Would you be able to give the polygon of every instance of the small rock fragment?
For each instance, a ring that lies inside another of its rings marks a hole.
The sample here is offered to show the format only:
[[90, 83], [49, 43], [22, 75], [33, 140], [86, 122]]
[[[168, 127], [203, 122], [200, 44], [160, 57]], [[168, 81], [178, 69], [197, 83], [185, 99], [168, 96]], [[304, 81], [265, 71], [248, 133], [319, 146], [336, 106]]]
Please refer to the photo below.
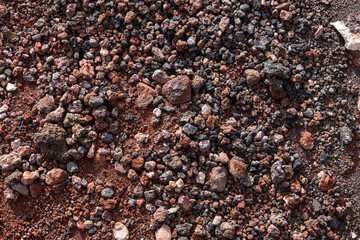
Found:
[[164, 85], [162, 89], [162, 94], [167, 97], [168, 100], [173, 104], [181, 104], [187, 102], [191, 100], [191, 95], [190, 78], [185, 75], [180, 75], [180, 76], [173, 78]]
[[124, 224], [120, 222], [116, 222], [114, 227], [113, 230], [113, 235], [116, 240], [128, 240], [129, 238], [129, 232], [127, 228]]
[[260, 73], [257, 71], [253, 69], [248, 69], [246, 70], [245, 71], [246, 78], [247, 82], [251, 85], [254, 85], [258, 83], [260, 80]]
[[342, 143], [346, 145], [350, 143], [352, 140], [352, 133], [349, 127], [343, 126], [345, 127], [341, 127], [339, 131], [340, 135], [340, 139]]
[[270, 170], [271, 174], [271, 179], [274, 184], [278, 184], [282, 182], [285, 178], [285, 173], [282, 167], [282, 163], [281, 161], [277, 161], [272, 165]]
[[171, 230], [169, 226], [165, 224], [164, 223], [161, 227], [161, 228], [158, 229], [155, 234], [156, 240], [171, 240], [172, 236], [171, 235]]
[[321, 171], [318, 175], [319, 180], [319, 184], [318, 186], [321, 191], [327, 191], [332, 188], [334, 187], [335, 183], [335, 177], [331, 176], [323, 171]]
[[225, 167], [216, 167], [214, 168], [213, 168], [210, 174], [210, 190], [216, 192], [221, 192], [225, 190], [227, 182], [228, 174], [228, 173]]
[[300, 144], [303, 148], [307, 150], [311, 150], [314, 146], [314, 139], [311, 134], [310, 132], [304, 131], [302, 132], [301, 133]]
[[234, 176], [236, 178], [245, 178], [247, 175], [247, 165], [243, 162], [237, 159], [234, 158], [230, 160], [229, 165], [229, 171], [233, 177]]
[[157, 209], [154, 214], [154, 220], [158, 222], [164, 222], [166, 219], [168, 215], [168, 211], [164, 208], [161, 207]]
[[68, 175], [68, 173], [67, 172], [63, 170], [58, 168], [54, 168], [46, 174], [46, 178], [45, 180], [46, 184], [51, 185], [56, 185], [63, 182], [67, 179]]
[[136, 101], [138, 108], [143, 109], [144, 109], [150, 105], [153, 101], [156, 94], [156, 91], [149, 86], [143, 83], [139, 83], [137, 87], [138, 89], [138, 97]]
[[222, 222], [220, 226], [215, 229], [215, 235], [220, 238], [233, 239], [235, 235], [235, 226], [232, 224], [228, 222]]
[[11, 153], [3, 155], [0, 156], [0, 167], [3, 172], [8, 171], [10, 171], [14, 169], [19, 167], [21, 164], [21, 156], [17, 154], [19, 153], [13, 152], [11, 152]]
[[345, 42], [345, 47], [349, 50], [353, 51], [357, 51], [360, 50], [360, 38], [359, 34], [353, 34], [350, 29], [346, 26], [344, 22], [340, 21], [338, 21], [336, 22], [330, 23], [341, 35], [343, 38]]

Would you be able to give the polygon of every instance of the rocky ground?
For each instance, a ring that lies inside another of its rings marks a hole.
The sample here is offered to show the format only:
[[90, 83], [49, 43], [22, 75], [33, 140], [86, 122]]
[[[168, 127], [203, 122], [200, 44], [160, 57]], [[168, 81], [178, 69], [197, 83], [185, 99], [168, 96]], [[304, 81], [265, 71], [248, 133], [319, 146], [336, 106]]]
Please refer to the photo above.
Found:
[[348, 23], [354, 33], [360, 30], [359, 2], [334, 0], [161, 0], [157, 1], [101, 0], [64, 0], [12, 1], [0, 0], [0, 199], [0, 239], [154, 239], [161, 240], [180, 239], [357, 239], [360, 233], [359, 198], [360, 101], [359, 52], [347, 52], [342, 38], [330, 23], [338, 19]]

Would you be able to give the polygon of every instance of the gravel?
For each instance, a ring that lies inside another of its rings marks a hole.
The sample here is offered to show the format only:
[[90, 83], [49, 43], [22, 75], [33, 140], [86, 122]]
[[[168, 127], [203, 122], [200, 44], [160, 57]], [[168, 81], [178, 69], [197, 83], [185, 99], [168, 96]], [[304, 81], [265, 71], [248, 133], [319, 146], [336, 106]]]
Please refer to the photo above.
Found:
[[360, 107], [358, 70], [360, 55], [345, 48], [343, 38], [330, 23], [340, 19], [356, 34], [359, 23], [355, 15], [345, 16], [356, 11], [358, 4], [353, 1], [259, 1], [200, 0], [148, 1], [69, 1], [57, 0], [52, 2], [32, 1], [4, 1], [0, 5], [1, 39], [0, 60], [0, 166], [4, 199], [0, 208], [1, 236], [6, 239], [22, 238], [31, 239], [67, 239], [79, 236], [95, 239], [266, 239], [355, 239], [359, 230], [358, 209], [360, 205], [357, 160], [360, 131], [358, 123]]

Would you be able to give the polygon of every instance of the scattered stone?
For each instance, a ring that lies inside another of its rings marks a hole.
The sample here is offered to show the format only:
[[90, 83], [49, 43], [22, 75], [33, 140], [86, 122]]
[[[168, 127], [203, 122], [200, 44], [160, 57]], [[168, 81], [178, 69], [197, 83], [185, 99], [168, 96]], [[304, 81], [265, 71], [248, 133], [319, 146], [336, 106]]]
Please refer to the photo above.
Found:
[[344, 22], [340, 21], [338, 21], [336, 22], [330, 23], [341, 35], [343, 38], [345, 42], [345, 47], [349, 50], [353, 51], [357, 51], [360, 50], [360, 38], [358, 34], [353, 34], [350, 29], [346, 26]]
[[222, 192], [225, 190], [227, 182], [228, 177], [228, 173], [226, 168], [224, 167], [217, 167], [213, 168], [210, 174], [210, 190], [216, 192]]
[[1, 171], [3, 171], [4, 172], [13, 170], [21, 166], [21, 156], [17, 154], [19, 153], [13, 152], [12, 152], [9, 154], [1, 155], [0, 158], [0, 163]]
[[116, 240], [128, 240], [129, 238], [129, 232], [127, 228], [124, 224], [120, 222], [116, 222], [113, 229], [113, 235]]
[[240, 160], [234, 158], [230, 160], [229, 165], [229, 171], [233, 177], [238, 178], [243, 178], [247, 177], [247, 165]]
[[29, 185], [33, 183], [35, 180], [39, 178], [39, 172], [37, 171], [29, 172], [31, 171], [25, 171], [22, 176], [21, 178], [21, 182], [25, 185]]
[[63, 182], [67, 179], [68, 175], [68, 173], [67, 172], [63, 170], [58, 168], [54, 168], [46, 174], [46, 178], [45, 180], [46, 184], [51, 185], [56, 185]]
[[185, 75], [180, 75], [180, 76], [173, 78], [166, 83], [162, 88], [162, 94], [167, 97], [168, 100], [173, 104], [181, 104], [187, 102], [191, 100], [191, 94], [190, 79]]
[[319, 180], [319, 184], [318, 186], [321, 191], [327, 191], [332, 188], [334, 187], [335, 183], [335, 179], [336, 178], [332, 177], [323, 171], [321, 171], [318, 175]]
[[156, 94], [156, 91], [149, 86], [143, 83], [139, 83], [137, 87], [138, 89], [138, 97], [136, 101], [137, 105], [140, 109], [144, 109], [148, 107], [153, 101]]
[[101, 197], [105, 199], [109, 199], [112, 198], [115, 193], [113, 189], [112, 191], [112, 189], [107, 187], [108, 188], [104, 188], [101, 192]]
[[343, 127], [341, 127], [339, 131], [340, 135], [340, 139], [342, 143], [346, 145], [350, 143], [352, 140], [352, 136], [351, 136], [352, 134], [350, 128], [349, 128], [345, 126]]
[[65, 139], [66, 132], [60, 125], [47, 123], [40, 129], [39, 133], [35, 133], [34, 142], [35, 147], [39, 148], [44, 157], [52, 158], [56, 160], [64, 161], [69, 158], [67, 151], [68, 150]]
[[309, 150], [313, 149], [314, 145], [314, 139], [311, 134], [310, 132], [304, 131], [299, 134], [301, 134], [300, 143], [300, 144], [304, 149]]
[[169, 79], [169, 78], [166, 73], [162, 70], [160, 69], [156, 69], [158, 70], [155, 70], [152, 76], [152, 79], [157, 82], [161, 84], [165, 84]]
[[192, 209], [193, 203], [185, 196], [180, 196], [178, 200], [178, 204], [180, 207], [184, 212], [188, 212]]
[[215, 231], [215, 235], [220, 238], [231, 239], [233, 239], [235, 235], [235, 226], [232, 224], [228, 222], [222, 222], [219, 227], [217, 227]]
[[98, 96], [91, 96], [88, 103], [90, 104], [88, 105], [94, 108], [101, 106], [104, 102], [104, 99], [102, 97]]
[[285, 79], [289, 79], [290, 77], [291, 72], [289, 68], [285, 67], [284, 65], [280, 63], [276, 63], [267, 61], [264, 65], [264, 73], [270, 77], [277, 77]]
[[274, 184], [278, 184], [282, 182], [285, 178], [285, 173], [282, 167], [282, 163], [281, 161], [277, 161], [272, 165], [270, 170], [271, 172], [271, 179]]
[[155, 234], [156, 240], [170, 240], [172, 239], [171, 230], [169, 226], [165, 224], [164, 224], [161, 226], [162, 227], [158, 229]]
[[195, 75], [191, 82], [191, 85], [193, 89], [197, 94], [204, 85], [205, 85], [206, 81], [205, 79], [197, 75]]
[[284, 10], [281, 10], [280, 13], [280, 18], [285, 21], [288, 21], [292, 19], [292, 13], [288, 11]]
[[8, 12], [8, 10], [6, 6], [2, 5], [0, 5], [0, 16], [1, 18], [5, 16]]
[[182, 130], [183, 132], [188, 135], [193, 135], [197, 133], [198, 129], [198, 128], [188, 123], [182, 128]]
[[17, 86], [16, 85], [11, 83], [7, 83], [6, 87], [6, 91], [11, 92], [16, 91], [17, 90]]
[[46, 114], [51, 112], [51, 111], [55, 109], [55, 101], [52, 95], [47, 95], [41, 99], [33, 108], [33, 111], [36, 110], [40, 113], [46, 113]]
[[269, 236], [276, 238], [279, 238], [281, 233], [280, 231], [275, 225], [271, 224], [270, 223], [270, 227], [269, 225], [267, 232], [268, 231]]
[[161, 223], [165, 221], [167, 219], [168, 213], [166, 209], [165, 208], [161, 208], [161, 207], [157, 209], [154, 214], [154, 220]]
[[185, 223], [183, 224], [179, 224], [175, 226], [176, 228], [177, 233], [181, 235], [182, 236], [189, 236], [190, 234], [191, 228], [192, 230], [193, 225], [189, 223]]
[[246, 78], [247, 82], [251, 85], [254, 85], [258, 83], [260, 80], [260, 73], [257, 71], [253, 69], [248, 69], [246, 70], [245, 71]]
[[300, 200], [299, 196], [293, 193], [286, 195], [283, 199], [285, 203], [286, 204], [291, 208], [295, 208], [300, 204]]
[[11, 188], [15, 191], [22, 195], [23, 196], [27, 196], [29, 195], [29, 191], [28, 187], [21, 183], [16, 183], [12, 185]]

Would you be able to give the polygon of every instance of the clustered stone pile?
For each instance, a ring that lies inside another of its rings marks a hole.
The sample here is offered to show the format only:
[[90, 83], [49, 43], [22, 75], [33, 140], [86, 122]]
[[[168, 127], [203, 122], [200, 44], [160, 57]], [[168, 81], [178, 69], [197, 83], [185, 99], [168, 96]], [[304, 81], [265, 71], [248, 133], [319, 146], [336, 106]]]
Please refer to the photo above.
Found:
[[[141, 239], [133, 232], [131, 219], [112, 221], [121, 204], [133, 208], [143, 208], [154, 216], [149, 227], [153, 238], [160, 240], [174, 239], [345, 239], [350, 230], [342, 231], [350, 219], [351, 203], [344, 199], [343, 189], [336, 185], [336, 170], [332, 170], [330, 159], [335, 159], [359, 138], [359, 129], [354, 123], [356, 112], [346, 112], [348, 101], [337, 92], [355, 99], [356, 91], [337, 79], [343, 79], [350, 60], [334, 30], [316, 24], [321, 16], [311, 10], [316, 1], [214, 0], [111, 1], [41, 0], [36, 2], [7, 1], [0, 4], [0, 115], [2, 148], [0, 167], [6, 186], [3, 196], [10, 201], [20, 201], [21, 196], [38, 198], [46, 191], [57, 193], [73, 188], [88, 196], [87, 201], [98, 195], [101, 200], [88, 216], [70, 217], [63, 237], [70, 237], [76, 229], [84, 230], [95, 239]], [[115, 188], [100, 181], [87, 179], [80, 174], [80, 163], [91, 162], [116, 170], [119, 179], [127, 179], [133, 188], [129, 194], [118, 195]], [[11, 112], [13, 101], [25, 86], [34, 86], [40, 97], [31, 104], [31, 108], [17, 115]], [[25, 142], [18, 137], [26, 126], [35, 131]], [[333, 121], [341, 120], [340, 129], [333, 129]], [[12, 121], [19, 121], [18, 131], [11, 128]]]

